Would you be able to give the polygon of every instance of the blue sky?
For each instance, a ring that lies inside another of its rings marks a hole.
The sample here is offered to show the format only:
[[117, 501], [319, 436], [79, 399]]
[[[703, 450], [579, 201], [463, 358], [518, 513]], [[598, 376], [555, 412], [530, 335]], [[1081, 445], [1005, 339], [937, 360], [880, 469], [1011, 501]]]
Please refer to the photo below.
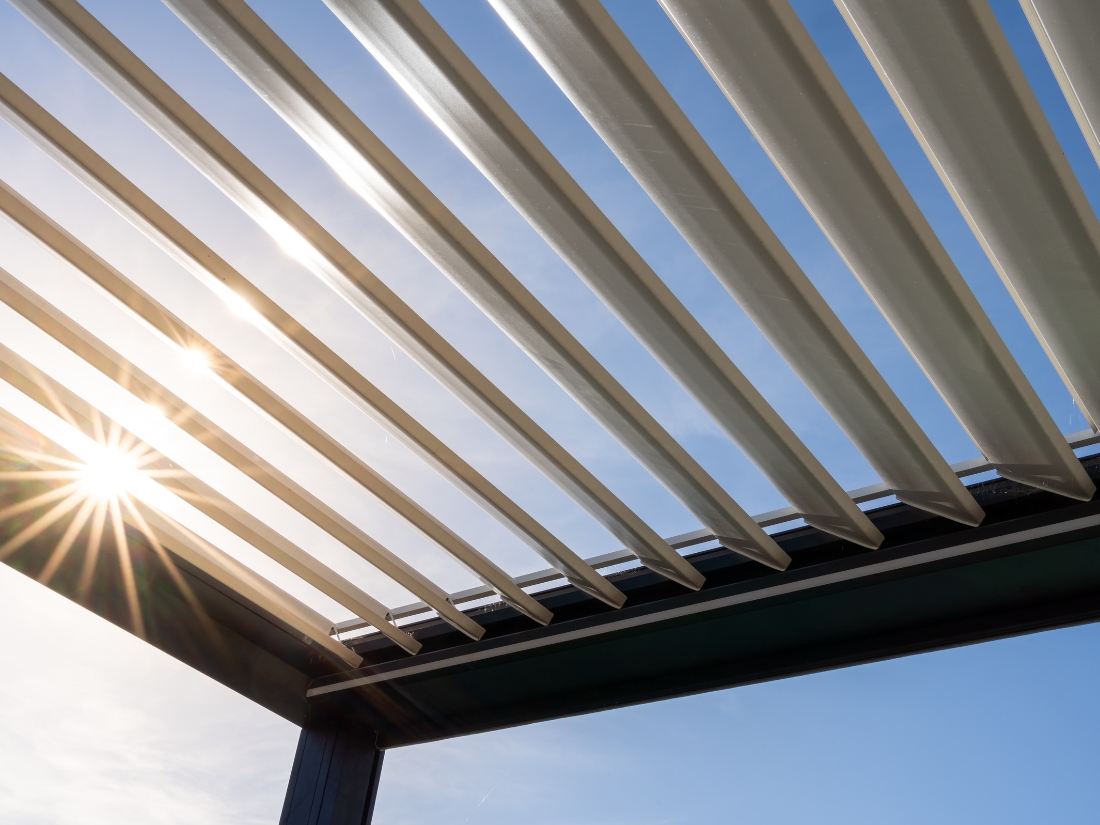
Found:
[[[521, 821], [538, 823], [1085, 821], [1095, 805], [1088, 769], [1095, 764], [1099, 634], [1093, 627], [1058, 632], [397, 751], [388, 755], [376, 822]], [[0, 608], [9, 632], [0, 651], [17, 673], [0, 684], [0, 819], [6, 822], [271, 822], [277, 818], [296, 729], [24, 578], [0, 566]], [[10, 6], [0, 6], [0, 69], [585, 557], [617, 549], [610, 536], [286, 253]], [[695, 529], [694, 519], [382, 218], [348, 190], [323, 162], [166, 8], [153, 0], [88, 0], [89, 9], [664, 536]], [[253, 7], [751, 513], [786, 503], [761, 475], [492, 187], [454, 148], [319, 1], [256, 0]], [[425, 4], [816, 454], [847, 489], [877, 480], [869, 466], [484, 0], [434, 0]], [[5, 124], [0, 126], [0, 176], [321, 423], [514, 576], [544, 566], [498, 524], [218, 302], [208, 291]], [[950, 462], [979, 453], [655, 2], [616, 0], [608, 8]], [[275, 427], [205, 376], [185, 373], [173, 353], [15, 229], [0, 220], [0, 262], [452, 591], [475, 580]], [[1086, 426], [1065, 389], [830, 0], [798, 0], [794, 5], [1063, 431]], [[208, 478], [390, 605], [411, 600], [406, 593], [229, 469], [170, 432], [158, 433], [169, 447], [186, 453]], [[1015, 0], [992, 4], [1094, 207], [1100, 203], [1100, 175]], [[96, 371], [86, 367], [0, 306], [0, 342], [62, 373], [109, 412], [126, 404]], [[337, 620], [347, 614], [227, 536], [226, 547]]]

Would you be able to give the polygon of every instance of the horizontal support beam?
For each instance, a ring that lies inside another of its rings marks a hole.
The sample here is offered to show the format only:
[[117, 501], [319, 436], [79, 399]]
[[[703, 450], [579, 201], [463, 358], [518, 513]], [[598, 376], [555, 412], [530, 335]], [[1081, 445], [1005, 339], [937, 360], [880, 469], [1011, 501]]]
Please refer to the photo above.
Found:
[[[698, 593], [684, 593], [644, 568], [625, 570], [613, 579], [628, 601], [616, 612], [566, 586], [538, 594], [559, 620], [531, 630], [515, 612], [497, 604], [476, 611], [487, 632], [480, 642], [468, 642], [438, 618], [416, 623], [412, 629], [427, 649], [414, 659], [401, 656], [387, 640], [369, 636], [348, 643], [367, 663], [359, 671], [316, 678], [306, 692], [312, 710], [351, 715], [378, 732], [377, 747], [387, 749], [818, 672], [1100, 620], [1100, 500], [1082, 503], [1005, 478], [993, 478], [967, 486], [988, 516], [979, 527], [968, 527], [900, 502], [867, 513], [885, 537], [884, 547], [871, 552], [806, 525], [774, 536], [793, 561], [787, 572], [767, 571], [717, 547], [687, 556], [708, 581]], [[1078, 460], [1089, 477], [1100, 481], [1100, 453]]]
[[[587, 564], [597, 570], [637, 560], [636, 555], [626, 550], [622, 549], [586, 559]], [[667, 543], [676, 550], [715, 540], [715, 536], [704, 528], [668, 538]], [[953, 464], [950, 469], [960, 478], [995, 470], [994, 465], [982, 456]], [[766, 527], [788, 522], [802, 518], [791, 506], [752, 516], [759, 526]], [[857, 504], [889, 497], [894, 492], [884, 484], [880, 483], [852, 490], [847, 493]], [[515, 577], [514, 582], [521, 587], [532, 587], [562, 578], [561, 574], [552, 568]], [[494, 593], [483, 585], [449, 594], [448, 601], [455, 605], [491, 597]], [[1100, 434], [1089, 429], [1065, 436], [1070, 449], [1078, 449], [1100, 443]], [[394, 621], [428, 612], [431, 608], [421, 601], [390, 609], [389, 618]], [[370, 627], [366, 622], [356, 618], [335, 624], [336, 635]]]

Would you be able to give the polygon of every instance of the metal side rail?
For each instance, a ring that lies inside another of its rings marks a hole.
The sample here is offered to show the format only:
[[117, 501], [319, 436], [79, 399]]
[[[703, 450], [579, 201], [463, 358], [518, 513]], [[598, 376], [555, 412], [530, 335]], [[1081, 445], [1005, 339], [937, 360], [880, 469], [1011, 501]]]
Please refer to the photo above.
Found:
[[[487, 632], [479, 642], [469, 642], [438, 619], [404, 626], [424, 647], [411, 659], [386, 640], [372, 635], [349, 644], [367, 663], [358, 670], [314, 679], [306, 693], [315, 711], [353, 715], [378, 732], [378, 746], [383, 749], [846, 666], [1069, 625], [1100, 620], [1100, 500], [1082, 503], [1001, 477], [968, 487], [989, 515], [980, 527], [966, 527], [899, 502], [867, 513], [886, 538], [881, 549], [870, 551], [807, 526], [775, 536], [793, 562], [786, 572], [770, 571], [719, 548], [686, 557], [708, 580], [699, 592], [687, 594], [643, 568], [614, 574], [612, 581], [627, 595], [627, 604], [617, 612], [567, 586], [538, 596], [556, 616], [549, 626], [532, 630], [515, 611], [497, 603], [473, 611]], [[1100, 455], [1080, 460], [1090, 478], [1100, 478]]]
[[[619, 565], [636, 560], [636, 556], [628, 550], [622, 549], [585, 559], [587, 564], [597, 570]], [[667, 544], [678, 550], [717, 540], [706, 528], [666, 538]], [[759, 526], [767, 527], [800, 519], [802, 515], [790, 506], [752, 516]], [[951, 465], [951, 469], [959, 479], [995, 470], [995, 466], [985, 458], [975, 458]], [[895, 493], [887, 485], [880, 483], [848, 491], [848, 495], [858, 504], [889, 497]], [[513, 578], [519, 587], [532, 587], [563, 578], [557, 570], [550, 568]], [[492, 597], [495, 593], [484, 585], [448, 594], [448, 602], [456, 605]], [[1070, 449], [1078, 449], [1100, 443], [1100, 434], [1091, 430], [1084, 430], [1066, 436]], [[390, 609], [389, 618], [394, 621], [429, 612], [431, 608], [422, 601]], [[360, 619], [350, 619], [335, 625], [335, 634], [340, 635], [371, 626]]]

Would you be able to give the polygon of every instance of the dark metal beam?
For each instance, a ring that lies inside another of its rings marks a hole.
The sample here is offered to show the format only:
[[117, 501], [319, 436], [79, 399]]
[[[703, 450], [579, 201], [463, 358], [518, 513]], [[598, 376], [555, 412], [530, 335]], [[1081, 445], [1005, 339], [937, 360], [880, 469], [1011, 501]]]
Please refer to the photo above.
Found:
[[[887, 540], [874, 552], [807, 527], [775, 536], [793, 562], [786, 572], [771, 571], [720, 548], [705, 549], [686, 558], [707, 579], [704, 588], [693, 594], [642, 567], [611, 575], [629, 601], [617, 611], [569, 586], [536, 595], [556, 617], [548, 627], [534, 629], [518, 612], [498, 602], [469, 611], [487, 631], [476, 644], [439, 618], [404, 626], [423, 646], [413, 658], [378, 633], [348, 641], [367, 666], [348, 674], [283, 624], [178, 559], [176, 567], [197, 599], [199, 611], [182, 596], [168, 569], [136, 534], [131, 536], [131, 552], [146, 641], [297, 724], [339, 719], [378, 732], [371, 747], [388, 748], [789, 676], [1100, 619], [1100, 500], [1081, 503], [1002, 478], [969, 487], [988, 515], [981, 527], [969, 528], [900, 503], [868, 513]], [[82, 593], [79, 586], [87, 536], [80, 536], [48, 586], [127, 630], [131, 624], [117, 558], [103, 552], [95, 569], [95, 586]], [[38, 580], [67, 523], [63, 519], [2, 561]], [[36, 495], [43, 482], [0, 483], [0, 506]], [[0, 542], [41, 514], [35, 510], [0, 525]], [[3, 427], [7, 436], [44, 450], [33, 434]], [[1081, 460], [1089, 476], [1100, 479], [1100, 456]], [[4, 469], [20, 469], [16, 456], [3, 456]]]
[[[352, 646], [369, 664], [357, 671], [315, 679], [310, 688], [311, 701], [338, 708], [349, 699], [348, 711], [379, 732], [379, 747], [388, 748], [819, 671], [1100, 619], [1100, 500], [1082, 503], [1001, 478], [970, 488], [988, 514], [981, 527], [968, 528], [902, 504], [883, 508], [869, 515], [887, 538], [881, 550], [869, 551], [806, 527], [776, 537], [793, 562], [786, 572], [772, 572], [718, 549], [687, 557], [708, 580], [699, 593], [676, 593], [646, 570], [627, 571], [613, 580], [629, 599], [620, 611], [610, 611], [565, 588], [539, 596], [556, 615], [551, 626], [530, 630], [513, 611], [498, 605], [482, 608], [476, 618], [487, 630], [481, 642], [469, 643], [437, 620], [405, 626], [424, 646], [414, 659], [394, 654], [391, 643], [367, 637]], [[1100, 477], [1100, 457], [1082, 461], [1091, 477]]]
[[365, 726], [352, 720], [338, 718], [308, 722], [302, 729], [279, 825], [368, 825], [372, 821], [384, 753], [376, 747], [376, 733]]

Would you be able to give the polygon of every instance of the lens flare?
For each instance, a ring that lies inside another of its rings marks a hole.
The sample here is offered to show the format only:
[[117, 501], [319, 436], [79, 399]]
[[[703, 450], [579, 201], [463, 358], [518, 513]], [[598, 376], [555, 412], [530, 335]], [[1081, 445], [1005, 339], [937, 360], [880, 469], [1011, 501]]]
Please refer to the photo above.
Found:
[[196, 349], [183, 349], [180, 353], [181, 360], [187, 369], [194, 372], [205, 372], [209, 370], [209, 360], [207, 356], [203, 351]]
[[104, 448], [100, 456], [86, 465], [81, 474], [81, 485], [89, 496], [98, 499], [109, 499], [123, 493], [136, 472], [135, 464], [129, 455], [121, 451]]

